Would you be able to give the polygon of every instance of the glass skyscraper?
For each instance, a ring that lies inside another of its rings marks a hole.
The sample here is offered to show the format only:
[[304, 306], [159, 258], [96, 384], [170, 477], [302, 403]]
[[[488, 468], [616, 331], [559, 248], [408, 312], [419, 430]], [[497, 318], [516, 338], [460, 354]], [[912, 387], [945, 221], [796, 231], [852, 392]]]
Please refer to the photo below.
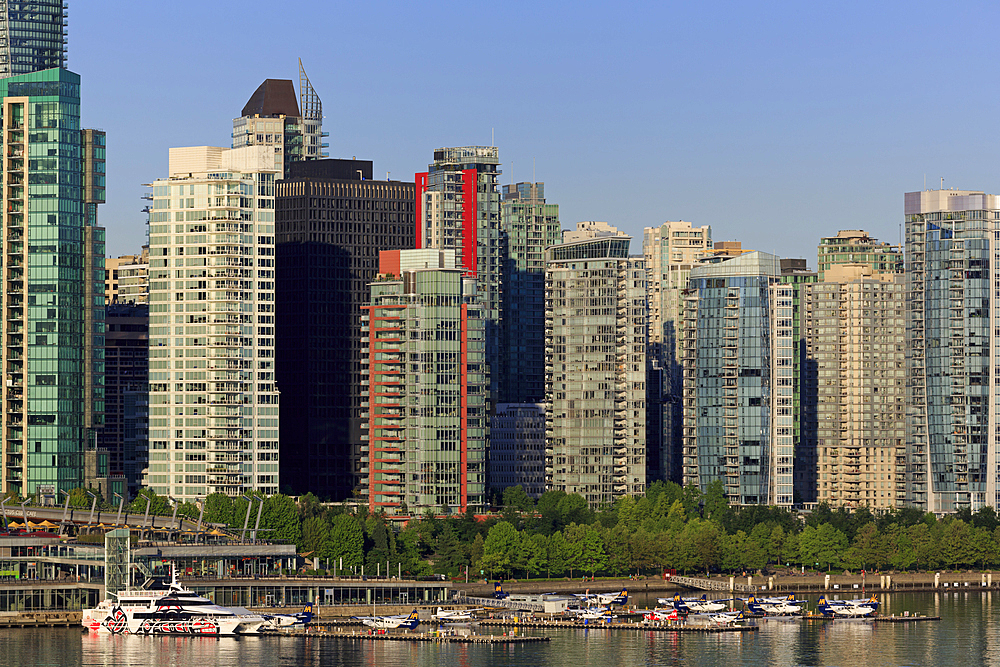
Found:
[[503, 401], [513, 403], [533, 403], [543, 400], [545, 392], [544, 363], [544, 302], [545, 248], [562, 242], [558, 205], [545, 203], [544, 183], [518, 183], [513, 185], [505, 185], [501, 205], [502, 223], [507, 245], [506, 269], [504, 279], [504, 304], [503, 329], [506, 340], [502, 350]]
[[67, 44], [66, 33], [67, 20], [66, 13], [66, 0], [32, 0], [23, 2], [11, 1], [0, 3], [0, 78], [57, 68], [65, 68]]
[[497, 402], [503, 377], [501, 365], [504, 251], [500, 213], [499, 170], [498, 148], [494, 147], [468, 146], [436, 149], [427, 173], [416, 173], [416, 247], [458, 251], [458, 264], [476, 279], [479, 302], [486, 325], [487, 360], [489, 367], [490, 397], [493, 404]]
[[714, 264], [697, 266], [691, 270], [685, 305], [681, 354], [683, 366], [683, 485], [693, 484], [704, 491], [713, 480], [722, 480], [729, 503], [738, 505], [761, 504], [791, 505], [793, 478], [790, 437], [786, 452], [777, 452], [772, 439], [772, 396], [776, 385], [772, 380], [775, 333], [789, 342], [787, 386], [791, 386], [791, 295], [782, 295], [781, 314], [789, 323], [777, 331], [771, 286], [780, 281], [780, 258], [766, 253], [752, 252]]
[[942, 190], [905, 193], [907, 306], [906, 311], [907, 397], [906, 458], [907, 503], [935, 512], [948, 512], [966, 508], [975, 511], [986, 505], [997, 507], [997, 451], [995, 431], [1000, 411], [995, 405], [995, 331], [1000, 325], [993, 294], [995, 277], [993, 256], [1000, 233], [1000, 197], [974, 191]]
[[[94, 429], [101, 425], [103, 416], [103, 278], [104, 230], [96, 226], [96, 205], [103, 200], [103, 168], [96, 174], [95, 160], [103, 167], [103, 133], [86, 135], [80, 128], [80, 76], [62, 69], [52, 69], [0, 80], [3, 154], [4, 288], [3, 292], [4, 440], [3, 489], [24, 494], [73, 489], [107, 474], [96, 451]], [[88, 181], [95, 187], [85, 194]]]

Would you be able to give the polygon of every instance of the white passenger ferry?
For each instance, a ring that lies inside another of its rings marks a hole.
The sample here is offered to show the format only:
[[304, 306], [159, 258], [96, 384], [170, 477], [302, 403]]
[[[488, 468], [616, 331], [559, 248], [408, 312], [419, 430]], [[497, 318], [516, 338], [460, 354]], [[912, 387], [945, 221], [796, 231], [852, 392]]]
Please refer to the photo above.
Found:
[[264, 617], [253, 614], [244, 609], [223, 607], [180, 586], [174, 571], [168, 590], [126, 590], [119, 592], [117, 601], [105, 600], [95, 608], [84, 610], [82, 616], [82, 624], [92, 632], [118, 634], [216, 636], [258, 634], [266, 621]]

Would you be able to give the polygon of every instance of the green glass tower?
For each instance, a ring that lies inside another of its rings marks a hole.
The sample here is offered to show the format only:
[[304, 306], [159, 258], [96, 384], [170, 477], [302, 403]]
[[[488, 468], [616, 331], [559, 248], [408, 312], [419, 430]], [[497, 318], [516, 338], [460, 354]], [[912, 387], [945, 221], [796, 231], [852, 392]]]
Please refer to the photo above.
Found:
[[[96, 276], [103, 273], [104, 231], [96, 226], [96, 214], [88, 219], [86, 204], [103, 202], [103, 134], [96, 140], [101, 150], [89, 149], [99, 159], [85, 159], [85, 134], [80, 127], [80, 76], [62, 69], [51, 69], [0, 80], [0, 114], [3, 148], [3, 333], [3, 425], [4, 441], [3, 489], [25, 495], [37, 492], [52, 493], [94, 483], [103, 472], [95, 447], [94, 429], [100, 427], [103, 410], [103, 306], [103, 285]], [[88, 169], [101, 171], [89, 177], [98, 187], [85, 195]]]

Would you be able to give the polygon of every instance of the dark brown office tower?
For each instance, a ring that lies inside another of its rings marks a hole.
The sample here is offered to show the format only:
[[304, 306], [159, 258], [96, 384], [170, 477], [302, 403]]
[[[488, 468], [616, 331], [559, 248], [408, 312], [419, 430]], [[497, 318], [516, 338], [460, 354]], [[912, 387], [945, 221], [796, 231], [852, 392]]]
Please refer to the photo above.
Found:
[[291, 163], [287, 178], [276, 183], [276, 380], [280, 394], [280, 490], [296, 494], [312, 492], [324, 499], [341, 500], [352, 497], [361, 470], [362, 376], [361, 306], [370, 304], [369, 283], [378, 275], [378, 251], [415, 247], [415, 183], [372, 180], [372, 161], [334, 159]]

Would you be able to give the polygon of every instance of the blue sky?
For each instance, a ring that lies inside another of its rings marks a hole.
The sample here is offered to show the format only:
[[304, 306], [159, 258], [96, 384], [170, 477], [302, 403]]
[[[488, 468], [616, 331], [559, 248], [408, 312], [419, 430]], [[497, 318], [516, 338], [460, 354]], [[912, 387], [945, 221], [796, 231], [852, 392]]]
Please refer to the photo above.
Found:
[[740, 240], [747, 247], [814, 261], [818, 238], [859, 227], [886, 241], [898, 242], [904, 192], [940, 185], [998, 193], [998, 45], [991, 36], [1000, 16], [997, 3], [863, 2], [502, 2], [345, 2], [301, 0], [297, 3], [174, 0], [170, 3], [70, 0], [69, 67], [83, 76], [83, 123], [108, 132], [108, 202], [100, 210], [111, 256], [135, 252], [144, 241], [142, 184], [166, 175], [169, 146], [229, 145], [232, 120], [264, 78], [296, 78], [299, 56], [323, 101], [330, 156], [372, 159], [376, 177], [412, 180], [439, 147], [497, 143], [505, 182], [531, 180], [545, 181], [548, 201], [559, 204], [564, 229], [581, 220], [605, 220], [634, 235], [633, 252], [641, 252], [641, 228], [679, 219], [712, 226], [714, 240]]

